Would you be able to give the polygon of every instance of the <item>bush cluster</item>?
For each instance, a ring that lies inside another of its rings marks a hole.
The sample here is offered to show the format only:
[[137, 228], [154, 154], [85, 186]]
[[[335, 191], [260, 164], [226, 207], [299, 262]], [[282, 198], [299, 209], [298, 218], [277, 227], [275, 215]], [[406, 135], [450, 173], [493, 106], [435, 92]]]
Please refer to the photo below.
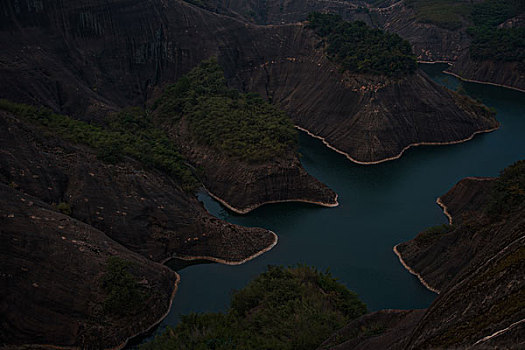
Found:
[[140, 349], [301, 349], [315, 349], [336, 330], [343, 326], [349, 321], [366, 313], [366, 307], [358, 298], [356, 294], [350, 291], [329, 274], [304, 265], [291, 268], [269, 266], [267, 271], [261, 274], [244, 288], [233, 295], [230, 308], [227, 313], [190, 314], [182, 317], [182, 321], [174, 329], [169, 328], [150, 343], [143, 345]]
[[520, 160], [502, 171], [495, 184], [490, 197], [487, 207], [490, 214], [495, 215], [503, 215], [521, 207], [525, 204], [525, 160]]
[[104, 311], [114, 314], [125, 315], [132, 313], [138, 309], [144, 304], [145, 296], [135, 278], [130, 271], [132, 264], [128, 261], [119, 257], [113, 256], [107, 259], [106, 270], [102, 278], [102, 286], [107, 295], [104, 301]]

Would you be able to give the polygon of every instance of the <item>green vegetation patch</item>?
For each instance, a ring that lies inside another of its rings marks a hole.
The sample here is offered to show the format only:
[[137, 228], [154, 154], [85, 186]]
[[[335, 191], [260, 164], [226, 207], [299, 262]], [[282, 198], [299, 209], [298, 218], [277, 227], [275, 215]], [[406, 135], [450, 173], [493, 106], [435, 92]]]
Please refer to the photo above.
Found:
[[225, 313], [191, 314], [183, 317], [181, 323], [172, 329], [168, 328], [162, 335], [158, 336], [150, 343], [143, 345], [140, 349], [301, 349], [314, 349], [334, 332], [349, 321], [366, 313], [366, 306], [358, 298], [356, 294], [350, 291], [328, 273], [320, 272], [313, 268], [301, 265], [293, 268], [271, 266], [243, 289], [234, 293], [229, 310]]
[[108, 258], [105, 272], [102, 279], [102, 286], [107, 294], [104, 304], [104, 311], [117, 314], [124, 315], [130, 314], [139, 309], [144, 304], [145, 296], [135, 278], [130, 271], [132, 263], [119, 257], [113, 256]]
[[53, 136], [57, 136], [70, 141], [91, 146], [97, 153], [97, 158], [109, 163], [117, 163], [125, 156], [130, 156], [141, 162], [146, 166], [159, 169], [178, 179], [186, 190], [194, 190], [198, 183], [185, 163], [184, 159], [178, 152], [175, 145], [161, 129], [155, 127], [148, 113], [139, 108], [126, 109], [110, 117], [106, 125], [96, 125], [77, 120], [67, 116], [54, 113], [48, 109], [14, 103], [6, 100], [0, 100], [0, 110], [4, 110], [30, 122], [41, 126]]
[[487, 206], [490, 214], [495, 215], [502, 215], [520, 208], [525, 202], [525, 160], [520, 160], [502, 171], [494, 186]]
[[446, 224], [441, 224], [428, 228], [416, 236], [415, 241], [419, 244], [426, 244], [431, 243], [443, 235], [447, 234], [455, 229], [454, 225]]
[[393, 76], [397, 76], [414, 72], [417, 67], [417, 62], [409, 43], [398, 35], [369, 27], [363, 22], [359, 21], [351, 22], [344, 21], [339, 15], [313, 13], [308, 16], [309, 23], [308, 27], [312, 29], [320, 36], [326, 40], [328, 56], [343, 67], [343, 69], [352, 72]]
[[525, 12], [525, 2], [522, 0], [489, 0], [473, 5], [471, 15], [472, 21], [474, 25], [467, 30], [473, 39], [470, 49], [471, 58], [478, 60], [515, 61], [520, 62], [520, 69], [525, 69], [525, 28], [521, 27], [505, 28], [497, 28], [497, 26], [507, 20]]
[[156, 116], [163, 124], [168, 123], [172, 125], [185, 116], [189, 124], [189, 128], [193, 136], [198, 142], [212, 147], [228, 156], [235, 157], [248, 162], [261, 162], [284, 156], [287, 152], [296, 150], [298, 137], [295, 129], [290, 119], [285, 113], [256, 94], [250, 93], [241, 93], [237, 90], [228, 88], [224, 77], [224, 73], [216, 59], [210, 59], [202, 63], [180, 79], [177, 83], [166, 88], [162, 96], [153, 106]]

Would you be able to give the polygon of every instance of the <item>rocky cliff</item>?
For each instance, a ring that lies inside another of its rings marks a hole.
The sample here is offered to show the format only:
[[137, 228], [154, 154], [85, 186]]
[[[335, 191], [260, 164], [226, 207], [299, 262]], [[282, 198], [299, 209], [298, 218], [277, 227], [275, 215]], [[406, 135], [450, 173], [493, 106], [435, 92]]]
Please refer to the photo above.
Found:
[[518, 349], [523, 347], [523, 336], [525, 329], [524, 295], [525, 247], [525, 203], [523, 195], [525, 163], [521, 161], [507, 169], [499, 179], [469, 178], [462, 180], [438, 201], [454, 225], [443, 231], [426, 231], [418, 235], [415, 239], [397, 246], [397, 251], [404, 264], [423, 279], [427, 285], [439, 290], [439, 296], [429, 308], [417, 317], [406, 315], [407, 311], [383, 311], [363, 317], [337, 334], [325, 343], [325, 348], [341, 349], [370, 348], [411, 349], [444, 348], [501, 348]]

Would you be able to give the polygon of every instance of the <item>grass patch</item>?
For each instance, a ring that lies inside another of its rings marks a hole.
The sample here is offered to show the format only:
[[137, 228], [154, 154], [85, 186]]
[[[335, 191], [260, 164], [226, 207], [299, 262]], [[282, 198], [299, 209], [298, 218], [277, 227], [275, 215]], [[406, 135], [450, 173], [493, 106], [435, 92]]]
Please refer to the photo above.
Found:
[[417, 20], [421, 23], [428, 23], [433, 24], [445, 29], [454, 30], [458, 29], [465, 25], [469, 17], [471, 10], [471, 2], [466, 0], [406, 0], [405, 3], [410, 7], [415, 10]]
[[309, 22], [308, 27], [312, 29], [320, 36], [325, 39], [327, 44], [326, 51], [329, 57], [340, 65], [343, 69], [351, 72], [373, 74], [378, 75], [397, 76], [411, 73], [415, 71], [417, 67], [416, 59], [412, 52], [410, 44], [397, 35], [369, 27], [362, 21], [349, 22], [345, 21], [338, 15], [313, 13], [308, 16]]
[[356, 294], [348, 290], [328, 273], [319, 272], [314, 268], [301, 265], [293, 268], [269, 266], [268, 271], [261, 274], [244, 288], [233, 295], [230, 307], [227, 313], [191, 314], [183, 317], [181, 323], [174, 328], [170, 328], [150, 343], [143, 345], [140, 349], [314, 349], [336, 330], [343, 326], [349, 321], [366, 313], [366, 307], [358, 298]]

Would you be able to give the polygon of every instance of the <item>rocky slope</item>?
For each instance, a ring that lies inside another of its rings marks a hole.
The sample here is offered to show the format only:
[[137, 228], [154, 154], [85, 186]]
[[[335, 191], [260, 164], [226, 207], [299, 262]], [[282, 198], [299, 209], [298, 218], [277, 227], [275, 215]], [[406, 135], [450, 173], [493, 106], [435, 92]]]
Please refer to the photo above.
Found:
[[[379, 324], [383, 329], [363, 334], [356, 332], [356, 325], [350, 325], [325, 343], [335, 349], [373, 348], [408, 349], [447, 348], [501, 348], [518, 349], [523, 347], [525, 327], [524, 289], [525, 253], [525, 203], [522, 190], [524, 183], [525, 168], [523, 160], [505, 171], [505, 179], [469, 178], [462, 180], [439, 200], [454, 224], [449, 230], [431, 235], [421, 233], [415, 239], [397, 246], [397, 250], [406, 265], [419, 275], [430, 287], [441, 289], [438, 298], [418, 319], [410, 319], [399, 312], [381, 312], [363, 317], [356, 324], [372, 330]], [[389, 323], [391, 318], [399, 318], [393, 325]], [[502, 207], [500, 212], [494, 210]]]
[[[465, 79], [479, 82], [496, 84], [518, 89], [525, 90], [525, 76], [523, 72], [517, 70], [517, 62], [497, 62], [488, 60], [478, 61], [471, 59], [469, 49], [472, 39], [466, 30], [471, 24], [466, 19], [458, 29], [447, 29], [434, 24], [419, 21], [415, 10], [401, 1], [392, 0], [378, 3], [379, 8], [362, 1], [350, 2], [328, 0], [324, 1], [291, 0], [283, 1], [269, 0], [264, 2], [241, 2], [208, 1], [210, 9], [248, 21], [254, 21], [260, 24], [275, 24], [294, 23], [304, 21], [309, 13], [315, 11], [328, 12], [338, 14], [348, 20], [359, 20], [369, 24], [400, 35], [411, 43], [418, 60], [425, 62], [447, 62], [454, 63], [448, 71]], [[500, 27], [515, 27], [524, 25], [523, 15], [510, 19], [500, 25]]]
[[[122, 345], [128, 338], [146, 330], [164, 316], [168, 311], [178, 283], [178, 275], [169, 269], [127, 249], [93, 227], [71, 217], [57, 212], [54, 208], [34, 197], [1, 183], [0, 188], [0, 261], [2, 265], [0, 299], [0, 345], [11, 345], [7, 348], [18, 348], [23, 344], [50, 344], [62, 346], [75, 346], [85, 348], [107, 348]], [[104, 312], [104, 302], [108, 294], [103, 289], [102, 280], [109, 256], [117, 256], [132, 263], [135, 275], [147, 296], [143, 305], [136, 305], [136, 310], [130, 314], [122, 315]]]

